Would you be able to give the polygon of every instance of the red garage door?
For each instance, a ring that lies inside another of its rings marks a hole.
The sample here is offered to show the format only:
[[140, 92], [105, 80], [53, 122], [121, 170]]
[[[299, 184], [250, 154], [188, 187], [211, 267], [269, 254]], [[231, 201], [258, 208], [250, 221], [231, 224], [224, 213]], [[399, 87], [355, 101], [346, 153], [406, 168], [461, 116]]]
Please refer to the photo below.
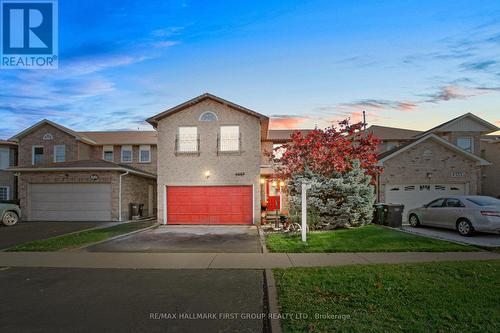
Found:
[[251, 186], [167, 186], [167, 224], [253, 224], [252, 197], [253, 191]]

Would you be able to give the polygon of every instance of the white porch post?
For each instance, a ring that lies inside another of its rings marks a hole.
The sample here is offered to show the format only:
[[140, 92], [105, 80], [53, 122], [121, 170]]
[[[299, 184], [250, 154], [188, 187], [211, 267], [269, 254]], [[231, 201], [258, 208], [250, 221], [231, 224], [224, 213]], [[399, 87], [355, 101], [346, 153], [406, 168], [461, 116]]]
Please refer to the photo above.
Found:
[[301, 210], [302, 216], [301, 220], [302, 224], [301, 232], [302, 240], [304, 243], [307, 239], [306, 231], [307, 225], [307, 201], [306, 194], [307, 188], [308, 186], [304, 183], [302, 183], [301, 188], [302, 188], [301, 199], [302, 199], [301, 206]]

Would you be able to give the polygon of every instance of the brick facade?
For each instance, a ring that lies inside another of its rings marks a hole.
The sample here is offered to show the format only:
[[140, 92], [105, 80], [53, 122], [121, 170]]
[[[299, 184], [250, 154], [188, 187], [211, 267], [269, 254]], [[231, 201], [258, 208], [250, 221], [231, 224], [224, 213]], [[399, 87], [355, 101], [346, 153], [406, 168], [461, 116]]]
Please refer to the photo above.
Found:
[[[379, 202], [385, 202], [385, 185], [404, 184], [466, 184], [466, 190], [468, 187], [469, 194], [474, 195], [481, 193], [481, 167], [476, 162], [437, 143], [431, 140], [427, 140], [415, 146], [386, 161], [383, 166], [383, 172], [379, 177]], [[456, 177], [455, 171], [463, 173], [463, 177]]]

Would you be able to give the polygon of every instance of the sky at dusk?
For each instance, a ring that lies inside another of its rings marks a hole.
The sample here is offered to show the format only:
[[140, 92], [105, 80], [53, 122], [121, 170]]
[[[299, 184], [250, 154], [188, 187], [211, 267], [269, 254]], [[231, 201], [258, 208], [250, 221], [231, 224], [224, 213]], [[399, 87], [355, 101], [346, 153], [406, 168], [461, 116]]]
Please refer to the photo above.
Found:
[[347, 116], [359, 121], [362, 110], [367, 110], [367, 123], [423, 130], [469, 111], [500, 127], [500, 1], [255, 1], [203, 1], [61, 0], [59, 4], [59, 70], [0, 70], [0, 138], [7, 138], [44, 118], [52, 120], [76, 130], [152, 129], [144, 119], [203, 93], [208, 92], [272, 117], [271, 128], [298, 128], [325, 127]]

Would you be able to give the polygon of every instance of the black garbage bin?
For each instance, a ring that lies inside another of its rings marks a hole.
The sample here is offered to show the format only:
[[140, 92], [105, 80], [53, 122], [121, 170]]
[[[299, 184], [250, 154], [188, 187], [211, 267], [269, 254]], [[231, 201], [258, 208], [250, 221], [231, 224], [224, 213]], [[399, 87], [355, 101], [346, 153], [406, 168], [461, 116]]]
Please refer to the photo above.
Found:
[[405, 205], [399, 204], [385, 204], [384, 206], [385, 216], [385, 220], [383, 224], [392, 227], [401, 227], [402, 225], [402, 217], [404, 206]]
[[130, 203], [129, 206], [129, 220], [131, 220], [136, 219], [139, 215], [139, 205], [136, 203]]
[[144, 204], [139, 204], [138, 207], [138, 216], [143, 217], [144, 217]]

